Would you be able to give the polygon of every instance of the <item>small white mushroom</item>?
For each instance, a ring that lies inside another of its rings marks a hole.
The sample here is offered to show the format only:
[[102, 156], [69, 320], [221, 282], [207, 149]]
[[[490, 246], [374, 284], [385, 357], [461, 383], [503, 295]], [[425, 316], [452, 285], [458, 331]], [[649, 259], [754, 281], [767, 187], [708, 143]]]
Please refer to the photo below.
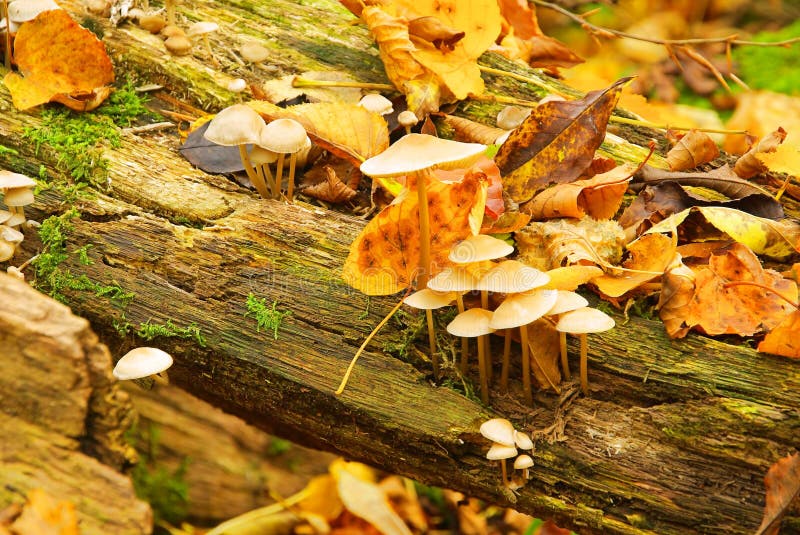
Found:
[[529, 478], [529, 469], [535, 464], [531, 456], [526, 454], [522, 454], [515, 459], [514, 466], [516, 470], [523, 470], [523, 479], [527, 481]]
[[502, 482], [506, 488], [509, 484], [507, 474], [506, 459], [512, 458], [517, 455], [517, 449], [513, 446], [508, 446], [496, 443], [494, 443], [486, 454], [486, 458], [490, 460], [500, 460]]
[[112, 373], [117, 380], [131, 380], [154, 376], [154, 379], [159, 380], [163, 382], [167, 381], [165, 371], [172, 365], [173, 361], [172, 357], [167, 353], [159, 349], [150, 347], [139, 347], [130, 351], [117, 362]]

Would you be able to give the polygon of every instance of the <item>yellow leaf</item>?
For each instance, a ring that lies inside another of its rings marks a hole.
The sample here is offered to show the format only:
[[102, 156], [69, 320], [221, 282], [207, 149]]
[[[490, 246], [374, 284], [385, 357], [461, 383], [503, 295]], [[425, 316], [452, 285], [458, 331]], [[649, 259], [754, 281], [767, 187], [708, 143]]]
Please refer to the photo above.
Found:
[[772, 152], [765, 152], [756, 154], [756, 158], [762, 162], [771, 171], [778, 173], [785, 173], [796, 177], [800, 176], [800, 146], [791, 144], [783, 144], [778, 146], [776, 150]]
[[385, 535], [413, 535], [408, 527], [393, 509], [384, 491], [374, 483], [360, 479], [345, 469], [338, 472], [338, 483], [337, 488], [341, 499], [345, 507], [353, 514], [365, 520]]
[[627, 246], [630, 256], [623, 264], [624, 268], [638, 271], [636, 272], [623, 272], [619, 276], [603, 275], [592, 279], [592, 283], [596, 285], [603, 294], [613, 298], [619, 297], [633, 290], [652, 279], [661, 276], [674, 259], [675, 255], [675, 248], [670, 237], [660, 234], [652, 234], [641, 237]]

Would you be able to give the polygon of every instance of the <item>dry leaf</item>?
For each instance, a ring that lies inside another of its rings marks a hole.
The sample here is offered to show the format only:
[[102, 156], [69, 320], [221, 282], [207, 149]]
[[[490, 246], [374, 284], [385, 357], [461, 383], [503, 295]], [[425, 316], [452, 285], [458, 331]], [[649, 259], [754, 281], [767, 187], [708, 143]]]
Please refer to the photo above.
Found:
[[402, 519], [418, 533], [423, 533], [427, 531], [428, 527], [428, 519], [411, 482], [399, 476], [394, 475], [384, 478], [379, 482], [379, 486], [385, 493], [391, 502], [393, 508]]
[[770, 171], [777, 173], [785, 173], [796, 177], [800, 176], [800, 146], [793, 144], [780, 144], [774, 151], [768, 152], [763, 152], [756, 154], [757, 159], [763, 163]]
[[558, 385], [561, 381], [559, 334], [552, 322], [544, 318], [540, 318], [528, 326], [530, 332], [536, 335], [528, 337], [529, 342], [530, 368], [540, 389], [552, 389], [554, 385]]
[[[746, 131], [757, 138], [763, 138], [779, 127], [783, 127], [787, 132], [800, 132], [800, 97], [781, 94], [768, 91], [749, 91], [737, 94], [737, 106], [734, 114], [726, 124], [727, 129]], [[739, 155], [745, 153], [749, 148], [746, 135], [732, 134], [726, 137], [723, 148], [726, 152]], [[678, 124], [677, 121], [671, 124]]]
[[674, 260], [675, 256], [675, 245], [672, 239], [662, 234], [649, 234], [641, 237], [627, 246], [629, 257], [621, 266], [627, 269], [639, 271], [637, 273], [623, 272], [616, 276], [603, 275], [591, 280], [604, 295], [614, 298], [620, 297], [653, 279], [661, 276]]
[[743, 178], [749, 178], [766, 170], [767, 168], [757, 156], [759, 153], [767, 153], [775, 151], [785, 138], [787, 134], [783, 128], [779, 128], [760, 140], [736, 161], [734, 168], [735, 173]]
[[495, 158], [503, 176], [505, 189], [513, 200], [520, 203], [527, 201], [549, 184], [570, 182], [579, 176], [592, 162], [595, 151], [603, 140], [607, 121], [619, 97], [620, 91], [629, 79], [618, 81], [606, 90], [588, 93], [583, 99], [575, 101], [552, 101], [536, 107], [528, 118], [516, 129], [502, 145]]
[[800, 333], [800, 313], [796, 310], [784, 318], [782, 322], [772, 329], [759, 344], [757, 348], [758, 352], [770, 353], [787, 357], [792, 358], [800, 359], [800, 339], [797, 334]]
[[596, 175], [589, 179], [579, 180], [565, 184], [558, 184], [543, 191], [537, 195], [523, 207], [524, 212], [531, 214], [532, 219], [539, 220], [562, 217], [581, 218], [588, 215], [596, 219], [609, 219], [615, 215], [621, 204], [622, 199], [632, 175], [636, 168], [633, 164], [625, 164], [607, 172]]
[[508, 134], [508, 131], [480, 123], [467, 119], [451, 115], [444, 115], [445, 124], [453, 128], [454, 134], [453, 138], [458, 141], [479, 143], [489, 145], [496, 144], [499, 138]]
[[114, 81], [113, 67], [102, 42], [90, 31], [82, 27], [63, 10], [50, 10], [42, 13], [33, 20], [22, 25], [16, 35], [14, 49], [14, 56], [21, 74], [10, 72], [3, 79], [11, 94], [16, 109], [24, 110], [48, 102], [59, 94], [68, 95], [72, 94], [87, 95]]
[[[408, 527], [393, 509], [384, 491], [373, 482], [360, 478], [345, 467], [333, 475], [338, 479], [337, 488], [340, 499], [348, 511], [370, 523], [384, 535], [413, 535]], [[344, 463], [349, 465], [354, 463]]]
[[333, 476], [329, 474], [323, 474], [312, 478], [306, 486], [303, 492], [304, 498], [296, 505], [301, 511], [318, 515], [330, 522], [337, 518], [341, 513], [344, 506], [337, 493], [337, 483]]
[[17, 535], [79, 535], [78, 519], [74, 504], [68, 501], [58, 501], [43, 490], [37, 488], [29, 491], [27, 495], [27, 500], [21, 514], [10, 526], [11, 532]]
[[658, 169], [645, 164], [635, 175], [633, 184], [645, 183], [652, 184], [667, 181], [673, 181], [684, 186], [694, 186], [707, 188], [718, 192], [732, 199], [738, 199], [749, 195], [760, 194], [767, 196], [772, 196], [770, 192], [736, 175], [727, 164], [708, 172], [702, 173], [687, 173]]
[[350, 200], [356, 196], [357, 192], [339, 179], [334, 169], [326, 164], [323, 168], [326, 174], [326, 180], [314, 185], [304, 188], [303, 193], [311, 197], [335, 204], [342, 203]]
[[327, 87], [294, 87], [293, 82], [298, 77], [310, 80], [342, 82], [358, 82], [354, 78], [345, 72], [337, 71], [308, 71], [297, 75], [289, 75], [263, 82], [261, 86], [265, 99], [276, 104], [280, 102], [288, 101], [302, 97], [306, 97], [310, 102], [346, 103], [357, 104], [362, 97], [360, 88], [338, 87], [331, 86]]
[[313, 103], [281, 108], [265, 101], [250, 101], [249, 105], [269, 121], [279, 118], [288, 118], [295, 119], [303, 125], [312, 141], [329, 151], [357, 166], [363, 161], [386, 150], [390, 144], [387, 124], [380, 115], [353, 104]]
[[647, 233], [670, 233], [674, 228], [678, 228], [681, 241], [700, 241], [726, 239], [730, 238], [749, 247], [756, 253], [780, 260], [800, 251], [800, 224], [788, 218], [778, 221], [754, 216], [744, 212], [724, 207], [710, 206], [706, 207], [692, 207], [669, 217], [651, 228]]
[[440, 20], [432, 16], [424, 16], [410, 20], [408, 28], [411, 39], [417, 44], [421, 41], [427, 45], [432, 47], [444, 53], [453, 51], [457, 42], [464, 38], [465, 32], [445, 26]]
[[765, 477], [766, 500], [764, 519], [754, 535], [778, 535], [781, 521], [787, 510], [800, 493], [800, 454], [794, 453], [779, 460], [771, 466]]
[[[415, 277], [419, 262], [419, 244], [418, 209], [416, 185], [412, 183], [396, 199], [369, 222], [352, 244], [344, 266], [343, 277], [348, 284], [368, 295], [386, 295], [395, 293], [408, 287]], [[475, 211], [482, 218], [484, 207], [486, 185], [474, 174], [468, 174], [459, 182], [447, 184], [437, 180], [430, 180], [427, 187], [431, 233], [431, 277], [452, 263], [447, 259], [451, 246], [471, 234], [472, 219]]]
[[551, 280], [541, 289], [552, 289], [568, 291], [574, 291], [580, 286], [603, 274], [603, 271], [599, 267], [591, 265], [572, 265], [552, 269], [545, 272]]
[[720, 153], [716, 143], [704, 132], [696, 130], [691, 130], [683, 136], [671, 150], [667, 153], [667, 162], [671, 170], [675, 171], [679, 171], [696, 168], [700, 165], [711, 161], [718, 157]]
[[683, 338], [691, 328], [684, 323], [685, 311], [694, 295], [695, 285], [695, 276], [694, 271], [682, 263], [680, 257], [676, 256], [674, 263], [670, 266], [664, 274], [661, 281], [661, 290], [657, 307], [661, 319], [669, 336], [673, 338]]

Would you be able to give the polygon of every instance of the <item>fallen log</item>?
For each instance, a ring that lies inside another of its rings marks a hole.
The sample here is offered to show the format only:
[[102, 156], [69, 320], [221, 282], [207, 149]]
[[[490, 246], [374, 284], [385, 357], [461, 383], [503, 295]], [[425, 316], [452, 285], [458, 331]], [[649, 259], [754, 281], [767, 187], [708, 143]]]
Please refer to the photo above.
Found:
[[[384, 350], [407, 333], [392, 322], [368, 347], [343, 395], [333, 394], [355, 350], [400, 297], [368, 298], [347, 287], [339, 278], [343, 259], [364, 221], [355, 216], [302, 203], [291, 205], [259, 198], [231, 182], [192, 168], [175, 151], [175, 139], [144, 134], [123, 137], [120, 148], [108, 151], [108, 190], [75, 204], [83, 216], [72, 220], [65, 248], [71, 252], [85, 246], [86, 262], [73, 253], [57, 267], [63, 273], [86, 276], [94, 285], [60, 289], [75, 313], [87, 318], [117, 357], [135, 345], [158, 345], [176, 357], [171, 380], [188, 391], [268, 431], [435, 485], [444, 486], [556, 521], [583, 533], [749, 533], [759, 524], [764, 504], [763, 476], [772, 463], [796, 447], [800, 421], [800, 368], [789, 360], [695, 335], [679, 341], [668, 340], [661, 323], [636, 317], [605, 334], [590, 337], [591, 397], [578, 396], [576, 387], [565, 387], [561, 396], [537, 393], [534, 408], [521, 406], [518, 386], [486, 407], [464, 392], [450, 361], [444, 365], [456, 384], [434, 384], [427, 361], [411, 348], [403, 359]], [[286, 72], [321, 67], [345, 69], [364, 81], [384, 81], [368, 37], [337, 4], [323, 0], [303, 4], [195, 1], [182, 12], [186, 20], [219, 16], [247, 35], [280, 43], [273, 63]], [[157, 38], [135, 28], [106, 29], [105, 41], [118, 67], [164, 85], [167, 91], [213, 111], [237, 98], [223, 89], [227, 77], [207, 68], [203, 56], [176, 58], [165, 55]], [[480, 422], [498, 414], [538, 437], [532, 480], [515, 495], [499, 485], [499, 473], [484, 456], [489, 444], [477, 433]], [[22, 115], [7, 105], [0, 120], [1, 166], [35, 175], [43, 164], [51, 176], [61, 175], [46, 147], [38, 154], [20, 132], [41, 122], [36, 112]], [[259, 331], [245, 304], [251, 295], [290, 313], [274, 331]], [[64, 211], [63, 196], [52, 189], [41, 194], [29, 214], [38, 221]], [[499, 92], [530, 98], [540, 90], [510, 79], [492, 77], [489, 83]], [[14, 266], [38, 250], [35, 234], [30, 228]], [[488, 54], [482, 61], [538, 76]], [[463, 115], [479, 118], [493, 108], [476, 107]], [[320, 9], [331, 15], [319, 24]], [[228, 72], [239, 72], [246, 67], [231, 65]]]

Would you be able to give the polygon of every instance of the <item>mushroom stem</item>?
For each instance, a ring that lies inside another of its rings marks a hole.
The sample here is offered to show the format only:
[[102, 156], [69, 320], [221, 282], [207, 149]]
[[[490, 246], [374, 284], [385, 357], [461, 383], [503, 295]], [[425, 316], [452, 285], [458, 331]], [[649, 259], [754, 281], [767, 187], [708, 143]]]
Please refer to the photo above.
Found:
[[[486, 358], [486, 367], [487, 381], [491, 383], [493, 374], [492, 366], [491, 353], [490, 338], [488, 335], [479, 338], [480, 343], [485, 344]], [[488, 291], [482, 289], [481, 294], [481, 307], [485, 310], [489, 310]]]
[[418, 197], [418, 214], [420, 238], [419, 243], [420, 250], [419, 257], [419, 267], [417, 279], [417, 286], [419, 290], [425, 288], [430, 277], [430, 245], [431, 240], [427, 191], [427, 181], [433, 175], [428, 169], [414, 173]]
[[279, 153], [276, 166], [276, 173], [275, 177], [277, 192], [277, 198], [279, 198], [282, 186], [283, 166], [284, 168], [285, 153]]
[[506, 463], [505, 459], [500, 459], [501, 469], [501, 475], [504, 488], [505, 486], [506, 488], [509, 484], [507, 476], [507, 472]]
[[431, 309], [425, 309], [428, 332], [429, 344], [434, 376], [435, 380], [439, 378], [439, 362], [438, 355], [436, 351], [436, 339], [433, 320], [432, 311]]
[[269, 198], [269, 193], [267, 192], [266, 185], [256, 172], [248, 156], [245, 144], [240, 144], [238, 145], [240, 157], [247, 175], [250, 180], [259, 193], [264, 198]]
[[215, 56], [212, 51], [211, 44], [207, 34], [202, 35], [204, 46], [212, 62], [215, 67], [219, 67], [220, 66], [219, 62]]
[[8, 0], [3, 0], [3, 11], [6, 21], [5, 36], [4, 59], [4, 64], [6, 69], [11, 69], [11, 36], [10, 23], [11, 25], [10, 17], [8, 13]]
[[265, 163], [255, 168], [261, 178], [265, 184], [266, 188], [269, 192], [269, 198], [276, 198], [276, 188], [274, 183], [274, 179], [267, 163]]
[[168, 375], [166, 371], [163, 371], [159, 373], [152, 376], [152, 378], [156, 384], [163, 386], [169, 385], [169, 380]]
[[289, 165], [288, 187], [287, 190], [287, 199], [289, 203], [293, 203], [293, 198], [295, 173], [297, 156], [297, 152], [290, 154]]
[[530, 373], [530, 363], [528, 339], [528, 332], [527, 325], [520, 326], [520, 336], [522, 360], [522, 370], [523, 386], [525, 401], [526, 405], [532, 405], [532, 391]]
[[167, 25], [176, 25], [176, 0], [165, 0], [165, 4], [167, 19]]
[[561, 365], [564, 376], [566, 380], [571, 380], [571, 375], [569, 367], [567, 349], [567, 345], [566, 332], [559, 332], [559, 343], [560, 349]]
[[511, 329], [506, 329], [504, 339], [504, 347], [501, 376], [501, 391], [507, 391], [508, 387], [508, 380], [510, 364], [511, 333]]
[[[461, 352], [460, 370], [462, 375], [466, 375], [468, 366], [468, 337], [462, 337]], [[463, 299], [463, 295], [459, 293], [456, 298], [457, 304], [458, 312], [461, 313], [465, 311], [465, 307]]]
[[589, 396], [588, 379], [588, 349], [587, 334], [583, 333], [579, 334], [580, 342], [580, 370], [581, 388], [584, 394], [585, 395]]
[[489, 401], [488, 384], [486, 373], [486, 358], [484, 341], [482, 340], [483, 336], [479, 336], [477, 340], [478, 350], [479, 371], [481, 388], [481, 399], [484, 404], [488, 405]]

